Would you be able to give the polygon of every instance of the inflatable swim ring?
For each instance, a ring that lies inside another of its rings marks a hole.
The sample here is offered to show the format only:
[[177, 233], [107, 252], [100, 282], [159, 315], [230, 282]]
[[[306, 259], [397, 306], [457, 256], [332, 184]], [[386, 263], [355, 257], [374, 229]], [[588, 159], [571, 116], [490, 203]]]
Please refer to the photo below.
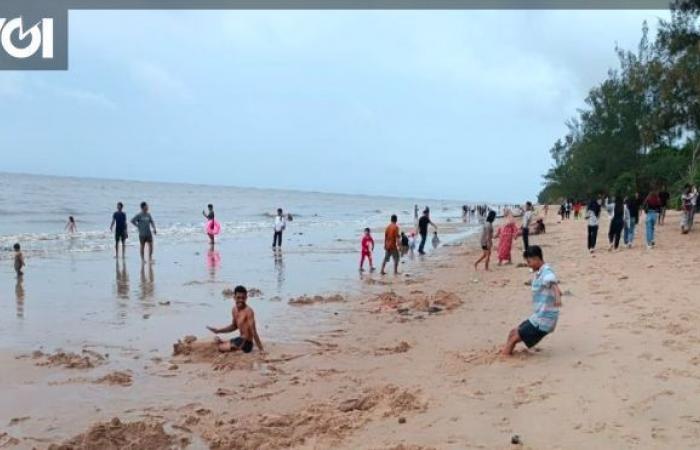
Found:
[[206, 222], [205, 227], [205, 232], [208, 234], [214, 235], [218, 235], [221, 231], [221, 227], [219, 222], [213, 219]]

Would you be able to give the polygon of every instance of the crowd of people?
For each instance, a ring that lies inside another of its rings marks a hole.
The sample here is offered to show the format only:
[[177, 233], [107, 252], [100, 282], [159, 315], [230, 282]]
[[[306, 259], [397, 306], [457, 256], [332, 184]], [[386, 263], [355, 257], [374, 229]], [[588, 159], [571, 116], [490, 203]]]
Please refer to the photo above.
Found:
[[[497, 255], [498, 265], [511, 264], [513, 244], [521, 237], [524, 261], [534, 274], [531, 282], [533, 314], [510, 332], [502, 351], [502, 355], [510, 355], [520, 341], [530, 348], [555, 329], [561, 303], [561, 296], [556, 275], [551, 267], [545, 263], [541, 247], [530, 244], [530, 236], [546, 232], [543, 216], [539, 218], [532, 203], [528, 201], [522, 206], [500, 206], [495, 209], [487, 205], [464, 205], [462, 209], [464, 222], [476, 218], [482, 225], [480, 240], [481, 253], [473, 265], [476, 271], [483, 262], [484, 270], [490, 270], [490, 261], [494, 246], [494, 240], [498, 240]], [[584, 210], [583, 201], [564, 200], [559, 209], [560, 221], [570, 220], [572, 211], [574, 220], [584, 219], [587, 223], [587, 247], [590, 253], [595, 252], [602, 211], [606, 210], [610, 219], [608, 234], [609, 250], [618, 250], [621, 240], [626, 247], [632, 248], [641, 211], [645, 214], [646, 246], [650, 249], [655, 246], [655, 226], [664, 222], [670, 196], [666, 191], [653, 190], [643, 198], [638, 192], [631, 196], [599, 197], [591, 198]], [[439, 246], [438, 227], [431, 219], [429, 206], [425, 208], [419, 218], [417, 204], [413, 210], [418, 237], [414, 230], [408, 235], [399, 228], [397, 215], [392, 215], [384, 233], [384, 256], [379, 273], [386, 276], [386, 265], [393, 262], [393, 274], [398, 274], [401, 255], [416, 248], [419, 254], [424, 255], [429, 229], [433, 228], [433, 247]], [[252, 351], [254, 345], [263, 350], [256, 328], [253, 310], [246, 304], [247, 292], [244, 286], [236, 286], [231, 324], [222, 328], [206, 327], [217, 336], [215, 342], [220, 351]], [[158, 232], [147, 202], [140, 203], [140, 210], [128, 223], [123, 203], [118, 202], [109, 229], [114, 233], [115, 257], [124, 256], [129, 223], [138, 230], [141, 260], [145, 261], [148, 246], [148, 261], [153, 259], [154, 237]], [[698, 189], [686, 184], [680, 197], [682, 215], [680, 232], [687, 233], [692, 229], [698, 204]], [[373, 255], [375, 244], [370, 228], [364, 228], [360, 243], [360, 271], [364, 271], [365, 260], [369, 263], [369, 270], [374, 271]], [[274, 217], [272, 249], [280, 250], [287, 222], [294, 219], [280, 208]], [[212, 247], [220, 230], [212, 203], [202, 213], [206, 221], [205, 232]], [[19, 242], [14, 247], [15, 253], [14, 266], [18, 279], [23, 276], [25, 262]], [[217, 335], [229, 332], [240, 330], [240, 336], [229, 340], [221, 340]], [[76, 233], [78, 227], [72, 215], [65, 227], [69, 234]], [[494, 223], [500, 212], [503, 219], [498, 227], [494, 229]], [[549, 208], [545, 205], [543, 212], [546, 217]], [[521, 217], [518, 225], [515, 212]]]

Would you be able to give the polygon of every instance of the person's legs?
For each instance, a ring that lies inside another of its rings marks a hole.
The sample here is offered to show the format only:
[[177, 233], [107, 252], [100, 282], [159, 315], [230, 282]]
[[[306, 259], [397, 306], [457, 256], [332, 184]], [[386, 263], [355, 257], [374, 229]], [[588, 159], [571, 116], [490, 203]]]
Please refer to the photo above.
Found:
[[388, 262], [391, 256], [391, 253], [387, 250], [385, 250], [385, 255], [381, 268], [380, 272], [383, 276], [384, 275], [386, 274], [385, 269], [386, 265]]
[[143, 262], [144, 258], [145, 248], [145, 244], [146, 242], [144, 238], [140, 238], [140, 253], [141, 259]]
[[629, 238], [628, 245], [631, 247], [634, 241], [635, 233], [636, 223], [634, 219], [630, 219], [629, 234]]
[[373, 264], [372, 255], [370, 252], [367, 256], [369, 262], [370, 270], [373, 271], [375, 270], [375, 268]]
[[588, 227], [587, 225], [587, 249], [590, 250], [594, 247], [593, 246], [592, 239], [593, 235], [592, 231], [593, 227], [589, 225]]
[[507, 341], [501, 352], [503, 356], [511, 356], [517, 343], [521, 342], [521, 339], [516, 328], [515, 328], [510, 331], [508, 336]]
[[526, 227], [524, 227], [520, 230], [522, 230], [522, 237], [524, 248], [524, 250], [527, 250], [529, 247], [529, 229]]
[[152, 239], [148, 242], [149, 246], [149, 260], [153, 260], [154, 244], [154, 240]]
[[364, 262], [367, 256], [367, 254], [363, 252], [361, 256], [360, 264], [359, 268], [361, 272], [362, 271], [364, 270], [363, 265], [364, 267]]
[[618, 224], [616, 227], [615, 231], [614, 240], [614, 248], [617, 250], [619, 247], [620, 240], [623, 226], [623, 224]]
[[394, 261], [394, 274], [396, 275], [398, 274], [398, 270], [399, 262], [400, 259], [398, 250], [394, 250], [392, 253], [392, 257]]
[[592, 244], [592, 249], [595, 249], [597, 242], [597, 237], [599, 229], [599, 226], [595, 225], [597, 226], [592, 226], [592, 240], [591, 238]]
[[425, 254], [424, 249], [427, 238], [427, 233], [420, 233], [421, 239], [421, 240], [419, 247], [419, 251], [418, 249], [419, 254]]
[[654, 232], [657, 219], [657, 213], [653, 211], [648, 211], [646, 218], [646, 242], [648, 246], [652, 246], [654, 243]]
[[491, 249], [489, 249], [484, 251], [486, 256], [485, 261], [485, 270], [489, 271], [489, 266], [491, 253]]
[[483, 250], [482, 254], [479, 258], [474, 264], [474, 269], [477, 270], [478, 268], [479, 263], [480, 263], [486, 259], [488, 250]]

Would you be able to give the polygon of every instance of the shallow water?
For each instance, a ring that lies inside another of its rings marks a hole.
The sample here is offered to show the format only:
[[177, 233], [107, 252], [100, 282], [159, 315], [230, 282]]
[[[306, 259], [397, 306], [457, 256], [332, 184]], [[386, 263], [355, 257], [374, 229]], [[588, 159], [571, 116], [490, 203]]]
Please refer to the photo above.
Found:
[[[28, 351], [36, 348], [73, 350], [87, 344], [107, 349], [113, 347], [147, 351], [166, 348], [178, 337], [188, 334], [206, 335], [205, 325], [222, 326], [230, 321], [231, 302], [221, 295], [223, 289], [240, 283], [263, 291], [262, 297], [249, 299], [255, 310], [262, 339], [293, 340], [319, 330], [325, 316], [343, 313], [344, 304], [294, 308], [286, 303], [291, 296], [341, 291], [350, 292], [361, 289], [357, 269], [361, 231], [366, 225], [376, 230], [375, 264], [380, 264], [382, 230], [393, 212], [413, 229], [413, 204], [430, 205], [434, 222], [451, 222], [451, 233], [442, 237], [443, 244], [475, 231], [475, 226], [461, 224], [461, 205], [452, 202], [248, 189], [224, 187], [0, 174], [0, 263], [0, 348]], [[159, 231], [155, 241], [155, 264], [141, 264], [132, 229], [125, 259], [114, 259], [112, 235], [108, 230], [114, 203], [121, 199], [130, 218], [143, 198], [148, 201]], [[274, 253], [271, 248], [272, 215], [278, 206], [295, 215], [285, 234], [283, 251]], [[202, 208], [214, 202], [217, 218], [224, 226], [213, 251], [203, 231]], [[26, 276], [18, 282], [12, 267], [10, 246], [19, 241], [27, 258]], [[76, 217], [79, 232], [71, 237], [62, 230], [68, 213]]]

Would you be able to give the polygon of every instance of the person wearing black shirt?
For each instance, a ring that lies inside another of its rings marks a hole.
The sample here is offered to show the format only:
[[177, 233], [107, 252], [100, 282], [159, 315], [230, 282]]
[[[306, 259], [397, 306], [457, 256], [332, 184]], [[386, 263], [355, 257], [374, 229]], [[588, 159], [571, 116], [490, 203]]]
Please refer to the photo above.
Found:
[[424, 248], [427, 238], [428, 230], [428, 226], [431, 225], [437, 230], [437, 226], [430, 220], [429, 214], [429, 210], [426, 208], [423, 213], [418, 222], [418, 227], [421, 240], [418, 251], [420, 255], [425, 255]]
[[110, 231], [114, 231], [115, 235], [115, 257], [118, 257], [119, 253], [119, 243], [121, 240], [122, 248], [122, 257], [125, 257], [125, 241], [128, 237], [127, 230], [127, 219], [126, 215], [123, 211], [123, 202], [117, 202], [117, 211], [114, 212], [112, 221], [110, 227]]

